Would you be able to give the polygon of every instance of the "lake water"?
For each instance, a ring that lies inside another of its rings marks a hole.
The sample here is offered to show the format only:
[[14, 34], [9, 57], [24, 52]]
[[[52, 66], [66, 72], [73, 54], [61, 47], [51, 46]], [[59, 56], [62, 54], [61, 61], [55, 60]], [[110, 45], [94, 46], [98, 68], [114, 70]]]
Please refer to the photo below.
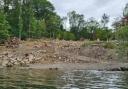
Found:
[[0, 69], [0, 89], [128, 89], [128, 72], [120, 72], [104, 71], [86, 70], [77, 70], [67, 71], [49, 70], [31, 69]]

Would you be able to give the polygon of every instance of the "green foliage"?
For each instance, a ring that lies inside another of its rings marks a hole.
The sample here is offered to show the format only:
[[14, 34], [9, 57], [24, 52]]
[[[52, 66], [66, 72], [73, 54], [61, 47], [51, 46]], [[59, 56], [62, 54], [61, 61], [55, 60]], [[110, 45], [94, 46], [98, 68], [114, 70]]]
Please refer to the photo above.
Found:
[[87, 47], [91, 45], [96, 44], [96, 42], [94, 41], [85, 41], [84, 44], [80, 45], [83, 47]]
[[75, 40], [76, 39], [74, 34], [69, 32], [64, 32], [63, 35], [63, 39], [66, 40]]
[[[7, 20], [10, 26], [11, 27], [10, 32], [12, 35], [12, 36], [19, 37], [21, 36], [22, 39], [33, 38], [50, 37], [54, 37], [54, 35], [57, 35], [57, 31], [60, 30], [61, 20], [61, 18], [56, 14], [54, 10], [54, 6], [47, 0], [3, 0], [3, 4], [4, 5], [0, 6], [0, 10], [3, 10], [4, 12], [3, 14], [8, 16], [5, 19]], [[8, 8], [11, 7], [10, 9]]]
[[115, 43], [111, 42], [105, 42], [103, 45], [104, 48], [109, 49], [113, 49], [117, 47]]
[[92, 40], [96, 40], [96, 32], [98, 28], [99, 30], [99, 25], [98, 21], [95, 20], [95, 18], [89, 18], [89, 19], [86, 24], [87, 30], [88, 28], [89, 35], [89, 39]]
[[40, 20], [38, 19], [47, 19], [51, 16], [48, 16], [52, 14], [54, 10], [54, 6], [47, 0], [29, 0], [32, 2], [33, 10], [34, 14], [36, 18], [36, 19]]
[[59, 31], [57, 34], [56, 38], [62, 40], [76, 40], [75, 35], [73, 33], [66, 31]]
[[46, 32], [48, 33], [48, 37], [52, 37], [55, 38], [55, 36], [58, 30], [60, 30], [60, 27], [61, 23], [60, 25], [61, 21], [60, 17], [55, 14], [57, 13], [55, 13], [51, 15], [50, 16], [46, 21]]
[[33, 17], [31, 20], [30, 25], [29, 37], [32, 38], [34, 38], [36, 35], [37, 24], [37, 20]]
[[119, 60], [124, 61], [128, 60], [128, 42], [120, 41], [117, 49], [118, 57]]
[[73, 12], [69, 12], [68, 14], [70, 26], [70, 32], [71, 32], [75, 35], [77, 40], [81, 39], [80, 38], [80, 32], [84, 27], [85, 20], [84, 19], [84, 15], [76, 13], [76, 11], [71, 11]]
[[108, 40], [112, 38], [112, 30], [106, 29], [107, 30], [101, 29], [97, 29], [96, 32], [96, 36], [97, 40], [98, 38], [103, 41], [104, 41]]
[[124, 26], [120, 28], [119, 29], [116, 33], [118, 37], [117, 36], [118, 40], [128, 41], [128, 26]]
[[116, 28], [115, 35], [116, 40], [118, 40], [118, 46], [117, 51], [118, 55], [118, 59], [122, 61], [122, 60], [127, 61], [128, 59], [128, 21], [127, 23], [128, 17], [127, 19], [128, 11], [128, 5], [127, 3], [123, 11], [123, 16], [125, 16], [118, 21], [115, 22], [119, 24], [115, 25], [115, 30]]
[[[115, 25], [116, 26], [114, 27], [119, 29], [114, 32], [112, 30], [107, 27], [109, 21], [109, 17], [107, 14], [103, 14], [102, 18], [101, 19], [101, 23], [99, 22], [94, 18], [93, 17], [86, 20], [85, 19], [83, 14], [80, 14], [75, 11], [73, 11], [69, 12], [67, 17], [61, 18], [55, 11], [55, 9], [53, 5], [47, 0], [3, 0], [3, 4], [0, 4], [0, 10], [4, 12], [0, 12], [0, 40], [2, 40], [7, 39], [10, 35], [13, 36], [20, 37], [20, 35], [22, 39], [33, 38], [43, 38], [41, 37], [55, 38], [69, 40], [80, 40], [81, 38], [86, 39], [93, 40], [99, 39], [103, 41], [111, 40], [109, 39], [115, 39], [117, 35], [118, 40], [128, 41], [128, 26], [123, 26], [121, 27], [117, 25], [121, 23], [120, 22]], [[70, 28], [68, 29], [66, 29], [66, 22], [69, 22]], [[111, 48], [111, 44], [106, 44], [106, 47]], [[125, 8], [124, 12], [127, 12], [127, 8]], [[123, 13], [126, 14], [128, 13]]]
[[87, 28], [86, 27], [84, 28], [80, 31], [80, 38], [89, 39], [90, 39], [90, 34]]
[[36, 39], [37, 38], [39, 38], [43, 37], [44, 33], [46, 29], [45, 22], [44, 20], [38, 20], [37, 23], [35, 34]]
[[6, 22], [6, 17], [4, 13], [2, 12], [0, 12], [0, 44], [2, 41], [3, 43], [5, 39], [6, 40], [10, 35], [9, 33], [10, 27], [7, 21]]
[[57, 36], [56, 34], [56, 38], [62, 40], [64, 35], [64, 32], [62, 31], [58, 31]]

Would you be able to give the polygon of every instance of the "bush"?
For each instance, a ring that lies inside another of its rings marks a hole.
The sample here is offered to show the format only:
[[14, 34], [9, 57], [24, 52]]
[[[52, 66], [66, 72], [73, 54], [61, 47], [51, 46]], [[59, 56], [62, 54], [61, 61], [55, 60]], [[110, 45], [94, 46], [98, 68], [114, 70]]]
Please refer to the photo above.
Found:
[[64, 32], [63, 35], [63, 39], [66, 40], [75, 40], [76, 39], [74, 34], [69, 32]]
[[6, 40], [8, 40], [6, 39], [10, 36], [9, 31], [10, 27], [7, 21], [6, 22], [6, 17], [3, 12], [0, 12], [0, 43], [2, 43]]
[[128, 41], [128, 26], [124, 26], [120, 28], [119, 29], [116, 34], [117, 34], [118, 38], [118, 40]]
[[128, 59], [128, 42], [119, 42], [119, 44], [117, 50], [118, 55], [118, 59], [122, 61], [123, 59], [123, 61], [127, 61]]
[[111, 38], [113, 34], [112, 33], [111, 31], [113, 30], [106, 29], [108, 30], [99, 29], [97, 30], [96, 31], [96, 38], [98, 38], [103, 41], [106, 41]]
[[107, 49], [112, 49], [116, 48], [116, 45], [112, 42], [108, 42], [104, 43], [103, 47]]
[[86, 43], [85, 41], [83, 45], [82, 43], [82, 47], [87, 47], [94, 44], [97, 44], [97, 41], [86, 41]]
[[58, 31], [56, 35], [56, 38], [60, 40], [64, 39], [63, 38], [63, 31]]

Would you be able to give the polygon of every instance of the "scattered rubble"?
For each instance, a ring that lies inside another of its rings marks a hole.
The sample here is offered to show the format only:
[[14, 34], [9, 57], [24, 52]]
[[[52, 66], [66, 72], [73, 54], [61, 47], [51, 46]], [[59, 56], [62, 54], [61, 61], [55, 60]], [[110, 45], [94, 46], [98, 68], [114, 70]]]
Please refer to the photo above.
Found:
[[79, 54], [83, 56], [90, 57], [92, 57], [96, 59], [103, 59], [103, 58], [107, 52], [107, 50], [103, 47], [99, 45], [91, 45], [87, 47], [82, 47], [80, 50]]
[[103, 57], [104, 58], [107, 53], [107, 50], [104, 48], [98, 45], [92, 45], [88, 47], [82, 47], [83, 41], [77, 41], [79, 42], [71, 41], [45, 41], [33, 42], [30, 44], [24, 43], [20, 45], [22, 45], [19, 50], [19, 48], [17, 48], [20, 42], [19, 42], [17, 38], [12, 39], [14, 40], [9, 41], [7, 46], [5, 47], [14, 48], [14, 51], [13, 49], [8, 51], [6, 51], [0, 54], [0, 64], [3, 66], [11, 67], [16, 65], [23, 66], [27, 66], [29, 64], [33, 64], [37, 63], [38, 64], [55, 63], [98, 63], [100, 58], [100, 61]]
[[9, 39], [5, 42], [5, 46], [8, 48], [18, 48], [20, 43], [20, 39], [16, 37], [13, 37]]

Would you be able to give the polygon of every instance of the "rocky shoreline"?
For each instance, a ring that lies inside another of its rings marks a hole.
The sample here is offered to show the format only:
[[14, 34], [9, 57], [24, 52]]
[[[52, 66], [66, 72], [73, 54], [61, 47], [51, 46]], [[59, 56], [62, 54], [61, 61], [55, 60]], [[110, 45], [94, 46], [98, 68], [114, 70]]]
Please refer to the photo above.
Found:
[[[56, 64], [30, 64], [27, 66], [21, 67], [23, 66], [18, 67], [20, 66], [16, 67], [18, 66], [10, 67], [9, 66], [9, 70], [10, 68], [14, 68], [18, 69], [16, 68], [21, 69], [38, 69], [45, 70], [58, 71], [62, 71], [60, 70], [64, 71], [79, 70], [90, 70], [105, 71], [128, 71], [128, 63], [85, 63], [81, 64], [77, 63], [76, 64], [70, 63], [58, 63]], [[4, 68], [6, 67], [0, 66], [0, 68]]]

